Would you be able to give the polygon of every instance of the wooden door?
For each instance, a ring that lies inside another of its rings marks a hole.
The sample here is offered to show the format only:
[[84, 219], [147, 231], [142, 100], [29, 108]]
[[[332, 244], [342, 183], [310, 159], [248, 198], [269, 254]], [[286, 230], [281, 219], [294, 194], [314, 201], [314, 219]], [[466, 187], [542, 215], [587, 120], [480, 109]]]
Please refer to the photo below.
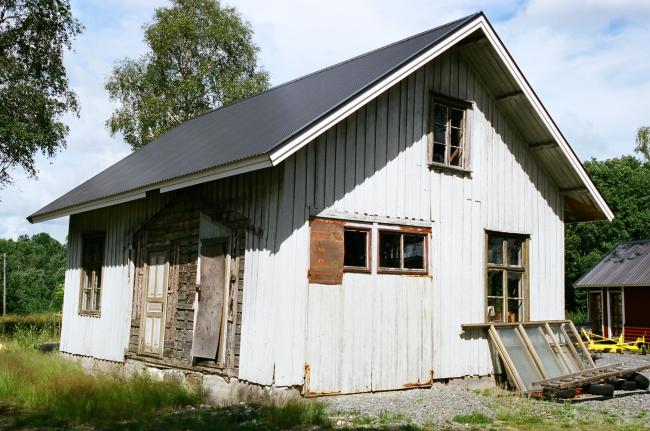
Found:
[[144, 295], [140, 340], [140, 347], [141, 353], [162, 356], [164, 342], [165, 314], [168, 279], [168, 251], [150, 251], [148, 255], [146, 269], [146, 287]]
[[200, 254], [200, 283], [198, 303], [198, 309], [196, 313], [191, 355], [196, 358], [216, 359], [225, 327], [223, 323], [224, 317], [224, 308], [227, 282], [226, 277], [228, 273], [228, 239], [222, 238], [211, 240], [202, 240]]

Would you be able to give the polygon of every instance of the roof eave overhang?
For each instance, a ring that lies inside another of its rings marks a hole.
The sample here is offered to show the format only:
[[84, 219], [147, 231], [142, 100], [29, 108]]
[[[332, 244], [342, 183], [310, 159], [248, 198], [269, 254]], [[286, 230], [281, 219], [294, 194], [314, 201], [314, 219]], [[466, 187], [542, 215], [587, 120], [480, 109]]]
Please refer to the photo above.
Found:
[[268, 156], [262, 155], [241, 160], [180, 177], [152, 184], [147, 186], [83, 203], [78, 205], [72, 206], [49, 212], [31, 215], [26, 219], [31, 223], [37, 223], [71, 215], [137, 200], [146, 197], [147, 192], [158, 190], [163, 193], [227, 177], [271, 167], [272, 163]]
[[478, 30], [482, 30], [504, 64], [509, 71], [543, 123], [582, 182], [602, 217], [589, 216], [588, 220], [612, 220], [614, 216], [604, 199], [589, 177], [580, 161], [545, 108], [483, 13], [478, 16], [464, 25], [435, 45], [409, 61], [375, 84], [360, 93], [286, 142], [270, 153], [270, 159], [274, 166], [282, 162], [322, 133], [379, 95], [411, 73], [448, 50], [466, 37]]

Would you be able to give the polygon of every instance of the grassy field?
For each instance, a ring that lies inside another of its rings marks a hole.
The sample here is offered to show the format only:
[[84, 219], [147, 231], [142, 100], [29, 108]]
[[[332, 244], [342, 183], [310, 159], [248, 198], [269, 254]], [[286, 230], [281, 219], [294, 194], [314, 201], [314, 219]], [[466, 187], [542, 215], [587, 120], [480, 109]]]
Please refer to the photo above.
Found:
[[176, 382], [158, 382], [145, 375], [139, 375], [127, 380], [115, 376], [88, 374], [78, 365], [55, 354], [40, 353], [36, 348], [39, 343], [55, 341], [58, 334], [57, 318], [33, 317], [6, 319], [4, 326], [0, 323], [0, 373], [0, 429], [103, 429], [164, 431], [181, 429], [188, 430], [329, 430], [334, 429], [407, 430], [465, 429], [488, 430], [577, 430], [602, 431], [647, 429], [648, 418], [643, 411], [632, 417], [588, 409], [582, 406], [524, 399], [501, 390], [476, 391], [489, 407], [490, 415], [478, 412], [455, 416], [442, 425], [427, 424], [416, 426], [406, 412], [385, 410], [376, 416], [331, 412], [326, 409], [326, 400], [293, 400], [281, 405], [239, 405], [223, 407], [210, 407], [205, 405], [204, 395], [200, 387], [188, 387]]

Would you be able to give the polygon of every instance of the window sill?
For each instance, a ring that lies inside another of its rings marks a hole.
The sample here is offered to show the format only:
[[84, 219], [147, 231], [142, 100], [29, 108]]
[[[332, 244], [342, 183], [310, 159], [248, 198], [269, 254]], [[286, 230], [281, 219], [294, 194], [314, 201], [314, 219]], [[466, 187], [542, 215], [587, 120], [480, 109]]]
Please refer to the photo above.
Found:
[[101, 317], [101, 313], [99, 312], [79, 312], [78, 315], [82, 317], [99, 318]]
[[472, 170], [464, 168], [437, 163], [433, 162], [429, 162], [428, 166], [430, 170], [445, 172], [450, 172], [454, 174], [465, 176], [472, 176]]
[[343, 272], [346, 273], [356, 273], [369, 274], [371, 273], [371, 269], [369, 268], [355, 267], [344, 267]]

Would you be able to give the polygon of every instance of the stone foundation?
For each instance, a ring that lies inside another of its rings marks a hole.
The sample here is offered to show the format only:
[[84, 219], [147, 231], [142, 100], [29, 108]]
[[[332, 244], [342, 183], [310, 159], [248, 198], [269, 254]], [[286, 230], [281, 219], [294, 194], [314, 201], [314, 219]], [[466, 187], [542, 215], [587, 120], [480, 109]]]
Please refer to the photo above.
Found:
[[186, 370], [175, 368], [158, 368], [136, 360], [128, 359], [123, 363], [103, 360], [90, 357], [60, 353], [63, 357], [80, 363], [87, 372], [108, 374], [127, 378], [136, 374], [147, 373], [154, 381], [175, 381], [188, 386], [201, 386], [206, 393], [206, 401], [213, 405], [224, 405], [242, 403], [257, 403], [262, 404], [281, 403], [293, 398], [301, 397], [300, 387], [272, 387], [258, 385], [232, 378], [190, 370]]

